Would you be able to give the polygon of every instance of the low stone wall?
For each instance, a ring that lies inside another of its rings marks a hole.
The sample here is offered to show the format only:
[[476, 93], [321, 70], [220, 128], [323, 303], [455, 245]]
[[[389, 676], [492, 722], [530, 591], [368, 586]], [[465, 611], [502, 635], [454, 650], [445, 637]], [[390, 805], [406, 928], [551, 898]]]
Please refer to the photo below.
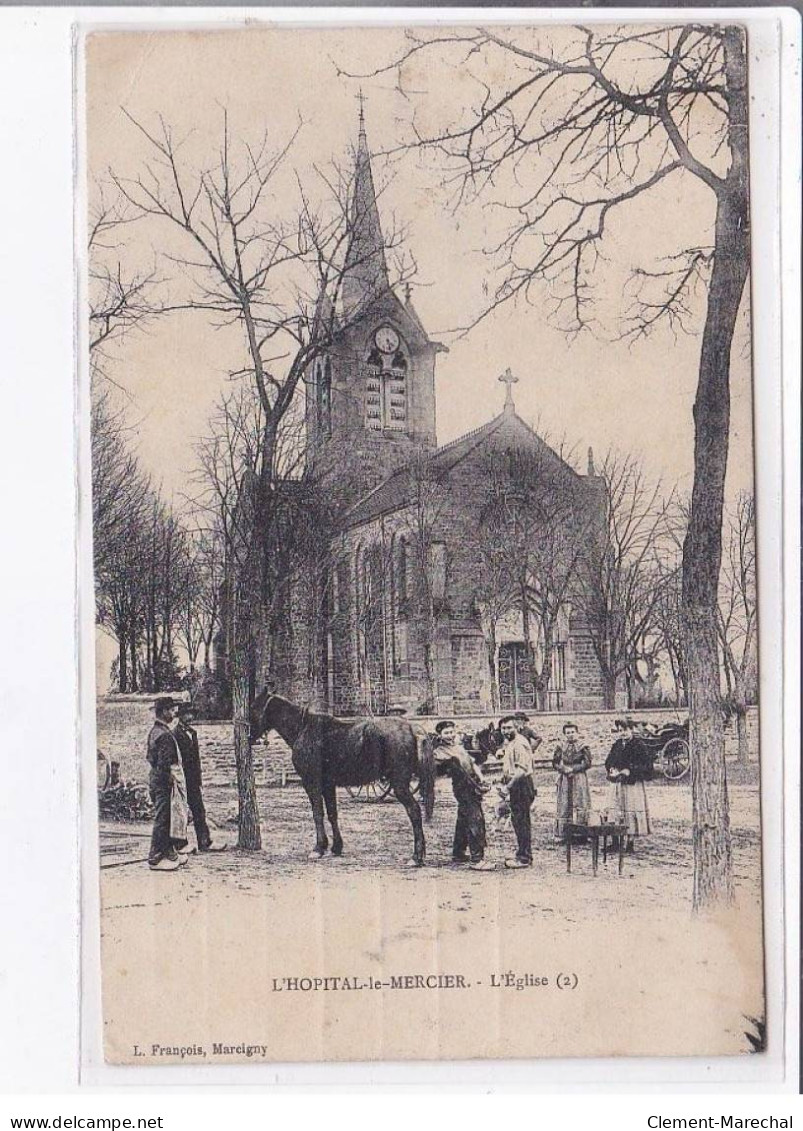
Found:
[[[116, 696], [101, 697], [97, 703], [97, 745], [110, 759], [119, 762], [123, 780], [142, 782], [147, 781], [148, 771], [145, 755], [147, 734], [153, 723], [153, 696]], [[231, 722], [213, 721], [196, 724], [205, 783], [211, 785], [230, 785], [236, 781]], [[255, 767], [259, 784], [280, 784], [292, 770], [288, 747], [274, 734], [255, 747]]]
[[[123, 779], [133, 781], [146, 781], [145, 740], [153, 719], [153, 696], [109, 696], [97, 700], [98, 747], [110, 758], [119, 762]], [[563, 724], [570, 719], [579, 726], [582, 739], [589, 744], [595, 763], [604, 761], [613, 739], [612, 733], [614, 720], [622, 715], [621, 711], [602, 712], [596, 711], [539, 715], [533, 716], [532, 726], [544, 738], [540, 753], [545, 758], [561, 738]], [[230, 785], [236, 781], [231, 722], [198, 723], [199, 744], [206, 783], [212, 785]], [[293, 774], [288, 747], [273, 733], [254, 747], [254, 760], [258, 784], [268, 786], [284, 784]], [[659, 725], [686, 719], [686, 712], [671, 709], [650, 709], [627, 714]], [[758, 708], [750, 708], [747, 718], [748, 741], [751, 761], [758, 758]], [[456, 716], [455, 722], [461, 732], [473, 732], [487, 725], [489, 715]], [[736, 720], [731, 720], [726, 728], [726, 755], [735, 758], [737, 753]], [[416, 717], [409, 720], [433, 731], [438, 717]]]
[[[581, 711], [531, 715], [530, 725], [543, 739], [541, 751], [551, 751], [562, 738], [562, 727], [569, 720], [578, 726], [582, 741], [588, 744], [595, 759], [606, 757], [613, 740], [614, 720], [625, 716], [652, 723], [658, 726], [686, 721], [689, 713], [684, 709], [664, 708], [628, 711]], [[750, 760], [758, 760], [759, 731], [758, 726], [758, 708], [752, 707], [747, 712], [747, 729]], [[488, 724], [490, 717], [486, 715], [457, 715], [454, 720], [460, 732], [471, 732], [480, 729]], [[737, 736], [735, 719], [731, 719], [725, 727], [726, 756], [735, 758], [737, 754]], [[433, 728], [438, 718], [418, 718], [429, 729]]]

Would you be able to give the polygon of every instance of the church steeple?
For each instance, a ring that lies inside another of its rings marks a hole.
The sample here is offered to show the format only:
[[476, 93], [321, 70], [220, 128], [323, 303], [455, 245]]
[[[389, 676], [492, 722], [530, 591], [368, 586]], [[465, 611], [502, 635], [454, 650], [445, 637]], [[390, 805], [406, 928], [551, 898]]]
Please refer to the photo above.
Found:
[[389, 289], [389, 282], [387, 265], [365, 126], [363, 99], [360, 92], [359, 126], [354, 178], [349, 217], [349, 238], [341, 290], [343, 315], [345, 319], [351, 318], [355, 312]]
[[396, 294], [390, 281], [361, 97], [353, 182], [348, 203], [349, 215], [343, 275], [335, 312], [322, 298], [315, 316], [333, 325], [331, 340], [323, 354], [312, 363], [306, 377], [306, 426], [312, 452], [319, 465], [341, 479], [345, 493], [365, 491], [421, 451], [436, 448], [434, 369], [437, 354], [446, 348], [430, 338], [412, 303], [410, 293]]

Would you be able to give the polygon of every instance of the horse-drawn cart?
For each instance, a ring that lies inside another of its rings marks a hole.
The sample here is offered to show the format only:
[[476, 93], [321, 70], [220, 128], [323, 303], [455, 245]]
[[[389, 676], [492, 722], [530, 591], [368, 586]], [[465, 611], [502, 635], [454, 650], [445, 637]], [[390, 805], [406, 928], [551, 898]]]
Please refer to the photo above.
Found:
[[[394, 800], [391, 783], [385, 777], [365, 784], [345, 787], [350, 798], [356, 801], [374, 803], [389, 800]], [[415, 733], [430, 740], [434, 739], [434, 732], [412, 719], [408, 719]], [[417, 779], [414, 779], [411, 785], [413, 795], [418, 795], [419, 789]], [[396, 717], [400, 715], [400, 711], [389, 711], [388, 715]]]
[[680, 781], [689, 773], [690, 763], [689, 730], [688, 722], [679, 724], [669, 723], [654, 733], [641, 736], [653, 760], [654, 773], [670, 781]]
[[378, 802], [386, 799], [391, 795], [392, 785], [385, 779], [382, 779], [361, 785], [345, 787], [348, 794], [353, 800], [368, 802]]
[[[690, 770], [689, 722], [665, 724], [655, 732], [644, 732], [640, 735], [652, 758], [654, 776], [673, 782], [680, 781], [686, 777]], [[482, 763], [484, 776], [492, 780], [500, 775], [502, 762], [499, 752], [501, 738], [492, 723], [474, 734], [463, 735], [462, 743], [478, 761]], [[351, 799], [364, 802], [379, 802], [391, 797], [391, 786], [386, 780], [379, 780], [360, 786], [346, 787]], [[534, 762], [536, 769], [550, 769], [552, 764], [552, 759], [535, 758]]]

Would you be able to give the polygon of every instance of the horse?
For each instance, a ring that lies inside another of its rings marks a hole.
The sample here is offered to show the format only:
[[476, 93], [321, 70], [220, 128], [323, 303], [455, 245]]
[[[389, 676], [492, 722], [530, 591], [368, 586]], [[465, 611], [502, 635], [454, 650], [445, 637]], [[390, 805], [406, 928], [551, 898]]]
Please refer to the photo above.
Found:
[[[463, 739], [463, 744], [478, 764], [484, 764], [489, 758], [496, 756], [504, 744], [504, 739], [497, 723], [492, 720], [488, 725], [473, 734], [466, 734]], [[529, 726], [518, 727], [520, 733], [524, 735], [530, 743], [533, 753], [538, 749], [542, 742], [542, 738]]]
[[502, 736], [495, 722], [491, 721], [487, 726], [472, 734], [468, 734], [463, 737], [463, 744], [472, 756], [475, 762], [481, 765], [485, 763], [489, 757], [494, 756], [503, 744]]
[[316, 830], [316, 845], [309, 858], [323, 857], [328, 847], [323, 810], [325, 806], [332, 832], [332, 854], [339, 857], [344, 849], [338, 822], [336, 792], [337, 786], [356, 786], [383, 779], [389, 780], [393, 792], [404, 808], [413, 827], [414, 849], [411, 864], [422, 865], [425, 857], [425, 844], [420, 806], [411, 792], [411, 779], [417, 772], [426, 818], [431, 819], [434, 806], [435, 761], [430, 737], [417, 731], [404, 719], [396, 717], [340, 719], [296, 705], [265, 688], [255, 699], [251, 708], [250, 731], [252, 742], [268, 731], [274, 729], [291, 748], [292, 761], [310, 801]]

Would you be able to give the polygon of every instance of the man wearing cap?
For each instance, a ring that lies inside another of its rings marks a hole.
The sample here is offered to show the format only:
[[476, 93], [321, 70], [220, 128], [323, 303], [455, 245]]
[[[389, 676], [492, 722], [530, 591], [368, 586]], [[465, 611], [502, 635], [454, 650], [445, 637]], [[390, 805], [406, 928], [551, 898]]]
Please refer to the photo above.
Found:
[[187, 801], [192, 818], [199, 852], [224, 851], [226, 846], [214, 844], [208, 826], [202, 792], [202, 781], [201, 764], [197, 731], [190, 723], [196, 716], [195, 706], [189, 702], [181, 702], [178, 706], [178, 719], [174, 733], [179, 749], [186, 783]]
[[517, 852], [515, 858], [506, 860], [504, 865], [509, 868], [522, 868], [532, 866], [532, 857], [530, 808], [535, 797], [532, 775], [534, 766], [531, 747], [527, 739], [518, 733], [516, 719], [511, 715], [500, 720], [500, 728], [504, 742], [502, 749], [502, 766], [503, 782], [507, 785], [511, 812], [511, 820], [517, 840]]
[[451, 777], [453, 791], [457, 804], [457, 816], [453, 844], [453, 862], [464, 863], [470, 861], [471, 870], [489, 871], [494, 869], [493, 863], [484, 859], [486, 844], [486, 830], [482, 804], [484, 785], [467, 750], [457, 740], [457, 732], [453, 720], [443, 720], [436, 725], [437, 741], [435, 749], [435, 759]]
[[186, 804], [179, 775], [183, 778], [180, 767], [178, 743], [170, 727], [175, 715], [176, 702], [170, 697], [159, 697], [154, 704], [156, 719], [147, 737], [147, 760], [150, 766], [149, 784], [150, 794], [154, 807], [154, 823], [148, 863], [152, 870], [175, 871], [186, 861]]
[[519, 734], [526, 738], [530, 745], [533, 754], [541, 744], [542, 739], [529, 724], [529, 717], [524, 711], [517, 711], [513, 717]]

